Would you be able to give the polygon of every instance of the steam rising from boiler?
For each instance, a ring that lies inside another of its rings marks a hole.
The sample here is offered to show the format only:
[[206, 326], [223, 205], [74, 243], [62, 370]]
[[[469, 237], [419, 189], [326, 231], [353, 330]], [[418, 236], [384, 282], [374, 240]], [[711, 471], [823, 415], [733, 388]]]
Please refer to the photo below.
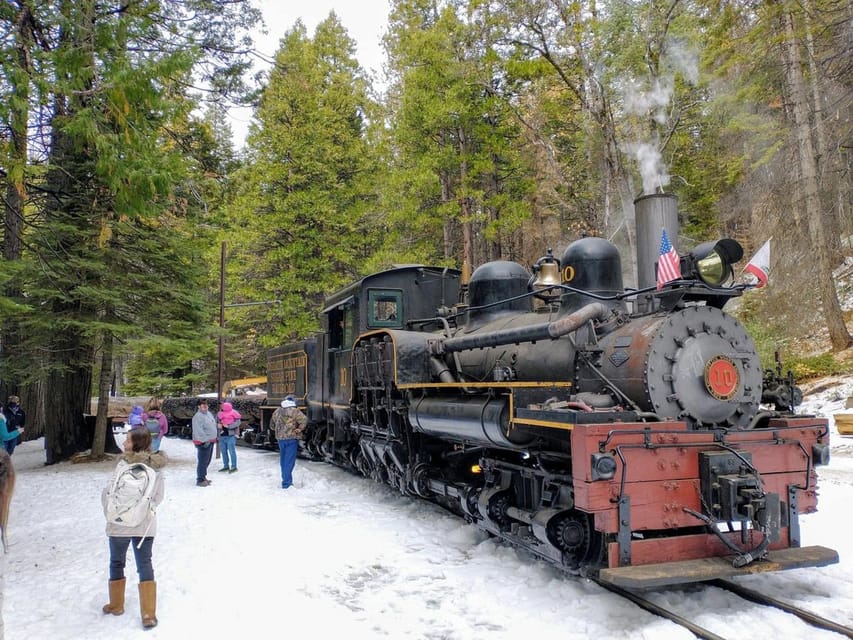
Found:
[[[682, 41], [667, 41], [661, 66], [661, 75], [645, 82], [634, 79], [624, 84], [623, 100], [626, 114], [644, 117], [651, 117], [664, 131], [672, 119], [672, 97], [674, 93], [676, 74], [680, 74], [685, 82], [692, 85], [698, 81], [698, 53], [689, 49]], [[626, 150], [636, 161], [643, 185], [643, 194], [647, 195], [662, 191], [670, 182], [670, 176], [661, 154], [659, 137], [653, 136], [650, 141], [627, 143]]]
[[643, 185], [643, 194], [648, 195], [662, 191], [670, 182], [670, 176], [664, 163], [660, 152], [655, 144], [647, 143], [629, 144], [628, 149], [637, 162]]

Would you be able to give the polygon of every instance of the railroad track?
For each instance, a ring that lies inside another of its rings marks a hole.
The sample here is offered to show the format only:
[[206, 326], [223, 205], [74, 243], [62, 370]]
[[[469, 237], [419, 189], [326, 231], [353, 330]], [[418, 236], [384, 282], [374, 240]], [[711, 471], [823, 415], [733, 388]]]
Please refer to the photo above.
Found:
[[[811, 626], [840, 634], [853, 640], [853, 628], [845, 626], [790, 604], [727, 580], [718, 579], [704, 583], [728, 591], [742, 598], [761, 605], [774, 607], [799, 618]], [[671, 621], [690, 630], [695, 636], [704, 640], [729, 640], [697, 624], [675, 612], [660, 606], [636, 592], [594, 579], [592, 580], [605, 589], [629, 600], [645, 610]]]

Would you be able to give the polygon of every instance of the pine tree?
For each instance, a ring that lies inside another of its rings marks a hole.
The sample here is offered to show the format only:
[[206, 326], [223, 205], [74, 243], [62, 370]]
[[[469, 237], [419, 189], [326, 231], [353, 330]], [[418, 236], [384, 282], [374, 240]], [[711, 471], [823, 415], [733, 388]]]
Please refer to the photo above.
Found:
[[[382, 208], [387, 216], [386, 227], [394, 230], [385, 246], [384, 256], [411, 256], [424, 261], [474, 266], [491, 259], [521, 257], [514, 233], [531, 211], [526, 197], [532, 190], [532, 181], [520, 150], [520, 125], [509, 106], [513, 96], [507, 74], [495, 52], [490, 17], [486, 11], [463, 21], [456, 2], [400, 0], [394, 3], [386, 44], [389, 54], [389, 65], [394, 82], [390, 92], [390, 121], [389, 163], [393, 171], [384, 190], [389, 195]], [[436, 247], [436, 237], [444, 239], [441, 248]]]
[[[39, 108], [30, 119], [39, 135], [30, 139], [51, 141], [30, 156], [46, 158], [44, 169], [24, 171], [30, 197], [24, 208], [27, 223], [18, 281], [20, 295], [6, 299], [14, 305], [5, 317], [20, 321], [20, 350], [4, 356], [3, 377], [29, 383], [45, 394], [32, 413], [45, 427], [47, 462], [56, 462], [92, 445], [94, 456], [103, 450], [106, 414], [100, 410], [94, 445], [83, 424], [83, 413], [88, 411], [94, 361], [110, 364], [109, 352], [135, 338], [155, 336], [185, 344], [188, 336], [200, 337], [199, 252], [186, 216], [193, 211], [177, 190], [188, 170], [171, 128], [187, 120], [194, 105], [186, 91], [194, 68], [215, 48], [220, 61], [199, 72], [221, 95], [237, 86], [227, 80], [243, 68], [236, 47], [227, 48], [240, 24], [248, 25], [257, 14], [226, 0], [190, 0], [182, 2], [127, 3], [111, 8], [91, 0], [58, 0], [32, 5], [33, 37], [28, 53], [41, 64], [29, 80], [49, 109]], [[9, 70], [13, 61], [0, 61]]]
[[281, 301], [277, 304], [230, 311], [228, 323], [237, 333], [249, 313], [253, 333], [260, 342], [255, 352], [295, 336], [304, 336], [316, 329], [316, 314], [325, 295], [358, 276], [374, 236], [366, 229], [376, 200], [372, 183], [375, 166], [366, 130], [375, 108], [369, 98], [367, 81], [354, 56], [355, 45], [333, 13], [318, 25], [311, 39], [300, 21], [284, 35], [255, 117], [257, 122], [250, 131], [246, 166], [235, 175], [238, 193], [230, 206], [232, 225], [229, 259], [229, 303]]

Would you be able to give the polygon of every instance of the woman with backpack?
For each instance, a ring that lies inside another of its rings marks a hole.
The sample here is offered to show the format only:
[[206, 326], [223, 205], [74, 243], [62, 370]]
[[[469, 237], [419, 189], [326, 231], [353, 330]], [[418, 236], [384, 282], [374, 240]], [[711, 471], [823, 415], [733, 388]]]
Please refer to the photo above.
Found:
[[[124, 454], [120, 457], [110, 485], [102, 491], [102, 502], [107, 519], [106, 532], [109, 542], [110, 557], [109, 570], [109, 602], [103, 608], [104, 614], [122, 615], [124, 611], [126, 577], [124, 573], [128, 546], [132, 544], [139, 581], [139, 595], [142, 624], [144, 628], [157, 626], [156, 609], [156, 587], [152, 562], [152, 551], [156, 528], [156, 516], [154, 510], [164, 497], [164, 484], [161, 470], [168, 463], [164, 453], [151, 451], [151, 435], [147, 429], [137, 427], [129, 431], [124, 443]], [[144, 495], [149, 502], [141, 512], [138, 505], [130, 504], [123, 505], [126, 515], [140, 511], [141, 515], [116, 516], [117, 504], [121, 504], [122, 495]], [[134, 492], [126, 489], [122, 491], [124, 482], [130, 483], [134, 481], [133, 470], [138, 478], [153, 478], [153, 487], [150, 480], [145, 480], [148, 484], [145, 490]]]
[[160, 400], [152, 398], [148, 405], [147, 411], [142, 414], [142, 423], [151, 434], [152, 439], [151, 448], [152, 453], [160, 450], [161, 442], [168, 432], [168, 422], [166, 416], [162, 413]]

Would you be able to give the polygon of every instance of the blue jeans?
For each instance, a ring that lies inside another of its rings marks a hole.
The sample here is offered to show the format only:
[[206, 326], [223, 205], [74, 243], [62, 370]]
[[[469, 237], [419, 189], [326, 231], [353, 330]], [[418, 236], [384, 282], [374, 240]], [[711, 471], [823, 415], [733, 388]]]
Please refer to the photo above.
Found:
[[[152, 561], [153, 537], [147, 537], [143, 539], [139, 537], [109, 536], [110, 557], [109, 570], [110, 580], [117, 580], [125, 577], [124, 571], [126, 562], [127, 548], [132, 543], [136, 566], [140, 582], [154, 580], [154, 574]], [[143, 544], [138, 545], [141, 539]]]
[[207, 471], [211, 461], [214, 449], [213, 443], [205, 443], [200, 445], [196, 445], [197, 453], [197, 482], [200, 482], [206, 479]]
[[155, 452], [159, 451], [161, 443], [161, 438], [159, 435], [155, 437], [152, 433], [151, 448], [151, 452]]
[[223, 467], [230, 467], [236, 470], [237, 466], [236, 445], [236, 435], [231, 436], [220, 436], [220, 447], [223, 463]]
[[295, 465], [298, 448], [298, 439], [288, 439], [286, 440], [278, 440], [280, 455], [280, 461], [282, 484], [282, 488], [289, 488], [292, 484], [292, 472]]
[[20, 440], [20, 436], [17, 436], [9, 440], [4, 441], [3, 445], [8, 454], [11, 456]]

